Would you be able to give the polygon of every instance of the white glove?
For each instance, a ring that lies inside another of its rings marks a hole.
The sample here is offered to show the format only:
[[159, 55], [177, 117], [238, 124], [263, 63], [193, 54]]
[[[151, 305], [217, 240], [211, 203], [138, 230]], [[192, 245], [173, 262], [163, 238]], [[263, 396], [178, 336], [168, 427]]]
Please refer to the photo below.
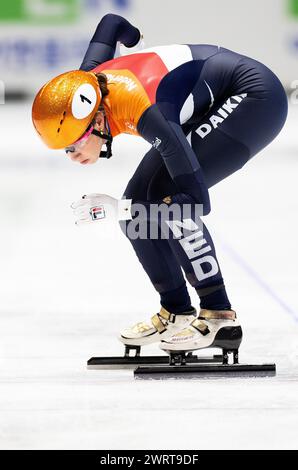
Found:
[[84, 195], [80, 200], [72, 203], [71, 207], [76, 218], [77, 216], [76, 225], [79, 225], [94, 222], [101, 220], [112, 220], [116, 221], [123, 220], [128, 220], [132, 218], [131, 213], [131, 199], [123, 199], [119, 200], [104, 194], [94, 194]]
[[137, 53], [145, 48], [145, 44], [143, 36], [143, 34], [141, 33], [139, 42], [134, 46], [129, 48], [124, 45], [125, 44], [120, 43], [119, 48], [119, 52], [120, 56], [122, 56]]

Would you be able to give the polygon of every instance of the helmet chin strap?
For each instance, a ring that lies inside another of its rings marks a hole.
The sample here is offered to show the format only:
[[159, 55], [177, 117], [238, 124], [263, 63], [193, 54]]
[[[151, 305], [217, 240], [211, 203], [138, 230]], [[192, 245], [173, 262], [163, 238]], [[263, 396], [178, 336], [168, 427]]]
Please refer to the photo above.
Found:
[[106, 140], [105, 144], [107, 149], [108, 150], [104, 151], [101, 150], [99, 154], [99, 158], [110, 158], [112, 155], [112, 144], [113, 138], [110, 132], [110, 131], [106, 117], [105, 118], [105, 125], [108, 130], [108, 132], [107, 133], [101, 130], [99, 130], [99, 131], [94, 128], [91, 133], [101, 138], [102, 139]]

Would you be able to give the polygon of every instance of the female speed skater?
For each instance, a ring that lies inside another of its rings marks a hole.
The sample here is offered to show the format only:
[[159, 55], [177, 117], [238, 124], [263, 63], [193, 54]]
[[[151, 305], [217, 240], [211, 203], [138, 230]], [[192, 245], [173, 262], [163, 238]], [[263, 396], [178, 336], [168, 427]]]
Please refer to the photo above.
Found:
[[[281, 131], [287, 116], [287, 98], [281, 83], [274, 73], [258, 61], [222, 47], [212, 45], [190, 44], [162, 46], [138, 50], [143, 41], [141, 32], [120, 15], [107, 14], [100, 22], [91, 41], [79, 70], [64, 73], [46, 83], [34, 98], [32, 116], [35, 129], [48, 147], [55, 149], [65, 149], [67, 157], [82, 164], [96, 163], [99, 158], [111, 157], [112, 139], [122, 133], [140, 136], [152, 145], [146, 153], [128, 184], [121, 201], [106, 195], [98, 194], [84, 196], [72, 206], [78, 218], [77, 223], [96, 222], [116, 211], [121, 228], [130, 241], [140, 262], [160, 297], [161, 310], [147, 322], [141, 322], [121, 332], [120, 339], [128, 347], [138, 347], [160, 341], [160, 348], [169, 352], [183, 352], [212, 347], [228, 348], [236, 351], [241, 343], [242, 330], [227, 294], [211, 236], [195, 209], [199, 206], [203, 217], [211, 211], [208, 189], [242, 168], [249, 160], [268, 145]], [[143, 222], [146, 226], [155, 224], [161, 229], [157, 237], [134, 237], [130, 228], [138, 214], [134, 207], [141, 205], [150, 210], [153, 205], [166, 206], [165, 216], [162, 210], [156, 218], [150, 215]], [[200, 311], [198, 317], [189, 297], [186, 280], [196, 291], [200, 299]], [[132, 49], [133, 53], [115, 57], [119, 44]], [[173, 206], [182, 209], [179, 217], [169, 215]], [[162, 226], [166, 222], [169, 228], [169, 236], [163, 236]], [[186, 218], [183, 211], [185, 206], [190, 210]]]

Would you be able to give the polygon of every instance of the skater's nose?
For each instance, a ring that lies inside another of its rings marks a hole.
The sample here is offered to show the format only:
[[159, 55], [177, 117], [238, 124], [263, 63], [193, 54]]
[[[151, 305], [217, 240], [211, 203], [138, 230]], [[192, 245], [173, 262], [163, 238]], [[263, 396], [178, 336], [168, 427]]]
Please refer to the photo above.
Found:
[[83, 158], [82, 154], [78, 152], [73, 152], [75, 153], [71, 153], [67, 154], [70, 158], [72, 161], [76, 162], [80, 161], [81, 158]]

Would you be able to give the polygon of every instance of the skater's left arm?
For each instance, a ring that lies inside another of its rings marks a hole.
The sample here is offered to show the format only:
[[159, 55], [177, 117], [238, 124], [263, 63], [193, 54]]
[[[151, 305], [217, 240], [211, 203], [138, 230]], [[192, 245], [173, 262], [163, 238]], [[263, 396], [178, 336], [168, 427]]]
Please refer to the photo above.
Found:
[[197, 60], [185, 63], [175, 69], [163, 78], [158, 87], [156, 94], [156, 102], [144, 112], [139, 121], [137, 126], [139, 134], [149, 142], [159, 151], [170, 175], [181, 194], [176, 194], [171, 200], [180, 202], [186, 198], [190, 198], [191, 202], [203, 205], [203, 215], [210, 213], [210, 203], [208, 190], [204, 180], [204, 176], [198, 159], [187, 139], [181, 126], [180, 117], [181, 111], [186, 101], [192, 92], [195, 86], [198, 87], [198, 80], [204, 66], [205, 60]]
[[89, 71], [102, 63], [114, 58], [117, 42], [119, 42], [128, 48], [132, 48], [142, 41], [142, 35], [138, 28], [135, 27], [124, 18], [118, 15], [112, 14], [107, 14], [102, 19], [98, 25], [96, 30], [92, 38], [80, 68], [80, 70]]

